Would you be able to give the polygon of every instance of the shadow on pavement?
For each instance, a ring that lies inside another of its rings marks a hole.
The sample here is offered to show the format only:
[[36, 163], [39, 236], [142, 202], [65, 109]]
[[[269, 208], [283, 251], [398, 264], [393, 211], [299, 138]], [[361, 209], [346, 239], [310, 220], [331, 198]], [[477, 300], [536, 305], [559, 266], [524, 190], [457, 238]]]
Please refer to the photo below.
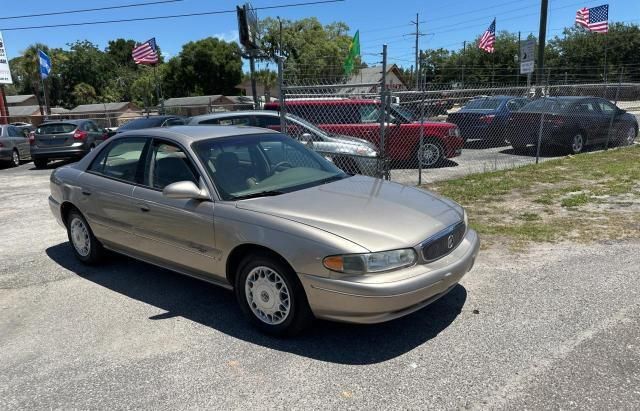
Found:
[[361, 365], [378, 363], [400, 356], [435, 337], [452, 323], [459, 314], [466, 300], [467, 291], [459, 284], [448, 294], [430, 306], [406, 317], [386, 323], [374, 325], [355, 325], [316, 321], [311, 329], [298, 337], [287, 339], [274, 338], [256, 331], [249, 322], [244, 319], [232, 292], [213, 285], [116, 254], [109, 254], [106, 262], [94, 267], [85, 266], [75, 259], [67, 242], [46, 249], [47, 255], [58, 264], [85, 279], [108, 289], [166, 311], [148, 319], [156, 321], [179, 316], [212, 328], [235, 338], [269, 348], [332, 363]]
[[78, 161], [79, 160], [68, 159], [70, 160], [57, 160], [47, 163], [46, 167], [40, 168], [35, 167], [32, 163], [32, 167], [29, 168], [30, 171], [35, 170], [52, 170], [64, 165], [71, 164]]

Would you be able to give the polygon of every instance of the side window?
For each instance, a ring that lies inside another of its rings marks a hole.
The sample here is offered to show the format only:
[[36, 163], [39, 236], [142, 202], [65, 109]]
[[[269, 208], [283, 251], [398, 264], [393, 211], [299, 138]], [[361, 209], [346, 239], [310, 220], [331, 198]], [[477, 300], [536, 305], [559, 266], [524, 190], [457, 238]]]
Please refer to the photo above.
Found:
[[359, 111], [360, 119], [359, 123], [374, 123], [379, 122], [379, 108], [374, 105], [364, 105], [359, 107]]
[[89, 126], [91, 131], [95, 132], [99, 132], [99, 128], [98, 127], [95, 123], [91, 122], [90, 121]]
[[616, 110], [616, 108], [611, 104], [607, 102], [603, 101], [598, 101], [598, 105], [603, 114], [611, 116]]
[[508, 101], [507, 105], [507, 109], [510, 111], [516, 111], [523, 107], [527, 102], [526, 100], [522, 100], [518, 99], [518, 100], [515, 99], [513, 100]]
[[12, 126], [8, 127], [8, 136], [11, 137], [20, 137], [22, 136], [18, 129], [15, 127]]
[[181, 119], [174, 118], [170, 118], [165, 122], [164, 127], [172, 126], [177, 125], [184, 125], [184, 121]]
[[157, 140], [152, 144], [151, 155], [151, 159], [145, 180], [146, 185], [161, 190], [168, 185], [176, 182], [185, 181], [191, 181], [198, 186], [199, 182], [198, 174], [195, 168], [183, 150], [175, 144], [163, 141]]
[[280, 131], [280, 118], [272, 116], [265, 116], [257, 115], [255, 118], [257, 127], [266, 128], [273, 130]]
[[593, 102], [585, 102], [583, 103], [578, 103], [576, 106], [576, 111], [581, 114], [592, 114], [596, 113], [596, 109]]
[[197, 124], [206, 125], [216, 125], [220, 124], [219, 119], [214, 119], [216, 118], [212, 119], [210, 119], [201, 121]]
[[113, 142], [96, 157], [89, 168], [90, 171], [121, 180], [133, 183], [140, 183], [139, 173], [138, 173], [140, 161], [147, 140], [138, 138], [136, 139], [121, 139]]

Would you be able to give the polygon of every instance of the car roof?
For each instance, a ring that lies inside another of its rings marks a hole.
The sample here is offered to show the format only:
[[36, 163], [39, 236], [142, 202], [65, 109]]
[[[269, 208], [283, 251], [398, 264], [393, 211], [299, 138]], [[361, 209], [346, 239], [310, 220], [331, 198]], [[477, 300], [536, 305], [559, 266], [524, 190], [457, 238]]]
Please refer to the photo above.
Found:
[[171, 139], [184, 144], [188, 145], [196, 141], [204, 140], [214, 138], [218, 138], [247, 135], [262, 134], [270, 134], [268, 133], [278, 134], [278, 132], [263, 128], [243, 126], [238, 126], [205, 125], [201, 126], [175, 126], [159, 128], [151, 128], [127, 131], [117, 135], [119, 138], [123, 137], [132, 136], [159, 137]]
[[194, 116], [190, 118], [190, 122], [196, 122], [204, 120], [213, 119], [217, 119], [230, 117], [234, 117], [240, 115], [246, 116], [250, 115], [254, 115], [275, 117], [279, 117], [281, 115], [277, 112], [268, 110], [238, 110], [240, 111], [219, 112]]
[[73, 124], [78, 125], [82, 123], [83, 122], [92, 121], [88, 119], [78, 119], [76, 120], [46, 120], [40, 125], [45, 125], [66, 124]]

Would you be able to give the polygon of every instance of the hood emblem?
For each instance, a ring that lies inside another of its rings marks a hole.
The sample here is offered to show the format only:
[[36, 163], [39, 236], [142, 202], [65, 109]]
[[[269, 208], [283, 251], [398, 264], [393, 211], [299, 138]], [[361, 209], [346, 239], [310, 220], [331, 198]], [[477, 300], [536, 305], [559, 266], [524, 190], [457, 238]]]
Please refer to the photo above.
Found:
[[452, 249], [454, 245], [454, 239], [455, 241], [454, 234], [452, 234], [448, 236], [447, 243], [448, 249]]

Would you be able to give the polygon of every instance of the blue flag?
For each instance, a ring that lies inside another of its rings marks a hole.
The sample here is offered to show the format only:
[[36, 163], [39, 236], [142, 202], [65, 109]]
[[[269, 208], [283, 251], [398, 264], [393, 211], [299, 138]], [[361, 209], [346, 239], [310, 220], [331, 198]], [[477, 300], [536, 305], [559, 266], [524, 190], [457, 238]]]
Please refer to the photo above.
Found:
[[49, 56], [41, 50], [38, 50], [39, 61], [40, 65], [40, 74], [42, 79], [46, 79], [48, 77], [51, 70], [51, 61]]

